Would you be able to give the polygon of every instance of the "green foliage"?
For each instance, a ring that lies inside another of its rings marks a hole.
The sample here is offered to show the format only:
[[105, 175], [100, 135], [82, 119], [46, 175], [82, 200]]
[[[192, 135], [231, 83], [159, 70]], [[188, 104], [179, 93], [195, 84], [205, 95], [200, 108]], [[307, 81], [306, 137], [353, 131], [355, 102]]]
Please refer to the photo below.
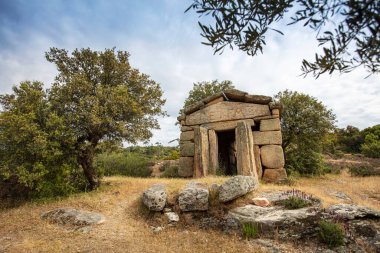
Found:
[[311, 202], [304, 199], [300, 197], [296, 196], [289, 196], [291, 197], [281, 200], [279, 204], [283, 205], [286, 209], [298, 209], [312, 205], [311, 204]]
[[166, 168], [165, 169], [161, 175], [161, 177], [166, 178], [175, 178], [179, 177], [178, 172], [178, 166], [169, 166]]
[[208, 81], [198, 82], [193, 84], [193, 87], [185, 101], [184, 104], [183, 108], [181, 109], [179, 113], [182, 114], [184, 108], [185, 108], [201, 100], [218, 92], [234, 88], [234, 86], [231, 81], [227, 80], [220, 82], [217, 80], [212, 80], [214, 81], [206, 82]]
[[289, 172], [296, 171], [303, 175], [318, 175], [324, 172], [325, 167], [321, 153], [324, 141], [329, 132], [334, 129], [335, 115], [320, 102], [315, 98], [305, 94], [286, 90], [283, 92], [279, 92], [274, 98], [283, 105], [283, 109], [281, 121], [283, 140], [283, 145], [286, 161], [286, 167]]
[[[234, 0], [230, 1], [214, 0], [194, 0], [186, 11], [194, 9], [201, 17], [205, 17], [206, 23], [198, 22], [201, 29], [201, 36], [207, 40], [203, 44], [213, 47], [215, 53], [222, 53], [225, 47], [233, 48], [235, 46], [249, 55], [254, 56], [263, 51], [263, 47], [266, 43], [265, 36], [268, 32], [284, 33], [274, 28], [274, 23], [286, 18], [288, 24], [302, 23], [317, 33], [316, 38], [323, 50], [316, 54], [314, 63], [303, 59], [302, 68], [304, 75], [311, 73], [317, 78], [323, 73], [336, 71], [343, 73], [349, 72], [359, 66], [363, 66], [371, 73], [380, 73], [380, 49], [379, 28], [380, 2], [364, 0], [353, 1], [345, 0], [341, 1], [321, 0], [288, 0], [266, 1], [244, 1]], [[288, 11], [289, 15], [285, 15]]]
[[380, 176], [380, 169], [376, 169], [376, 168], [370, 165], [365, 166], [363, 165], [361, 166], [353, 166], [349, 167], [349, 171], [352, 177], [353, 176], [360, 176], [364, 177], [369, 176]]
[[376, 158], [380, 158], [380, 125], [375, 125], [375, 126], [368, 128], [364, 129], [363, 131], [364, 137], [365, 135], [364, 142], [361, 146], [361, 150], [364, 155], [368, 157]]
[[91, 188], [96, 188], [99, 184], [98, 176], [92, 165], [95, 149], [100, 141], [105, 140], [118, 141], [122, 140], [133, 143], [140, 141], [148, 140], [152, 135], [151, 130], [159, 128], [157, 120], [157, 116], [165, 115], [161, 108], [165, 101], [162, 97], [162, 91], [158, 83], [150, 79], [148, 75], [141, 73], [129, 64], [129, 53], [124, 51], [115, 51], [115, 49], [107, 49], [103, 52], [93, 51], [89, 49], [75, 49], [70, 56], [65, 49], [52, 48], [46, 54], [46, 59], [56, 65], [59, 73], [50, 90], [49, 101], [55, 112], [65, 120], [65, 125], [69, 126], [75, 137], [75, 145], [77, 153], [77, 159], [84, 171]]
[[180, 158], [180, 153], [178, 149], [173, 149], [168, 152], [170, 152], [169, 155], [163, 157], [164, 160], [176, 160]]
[[94, 167], [102, 174], [106, 176], [111, 176], [118, 175], [134, 177], [148, 177], [151, 175], [151, 171], [148, 165], [151, 160], [147, 157], [143, 155], [137, 153], [125, 152], [119, 152], [117, 153], [103, 153], [96, 156], [94, 160]]
[[160, 159], [167, 160], [175, 160], [179, 158], [179, 148], [177, 147], [167, 146], [163, 146], [159, 143], [156, 143], [156, 145], [142, 146], [132, 146], [125, 148], [125, 151], [128, 152], [137, 153], [148, 157], [155, 160], [162, 160]]
[[256, 223], [245, 223], [243, 224], [242, 225], [242, 231], [243, 237], [247, 239], [252, 238], [257, 238], [260, 232], [260, 228], [258, 224]]
[[0, 102], [4, 109], [0, 114], [0, 181], [3, 181], [0, 187], [0, 195], [5, 192], [7, 196], [15, 198], [25, 198], [34, 196], [47, 197], [59, 195], [64, 195], [75, 192], [84, 187], [84, 181], [75, 158], [73, 147], [75, 140], [70, 129], [64, 124], [64, 119], [58, 116], [55, 112], [50, 110], [46, 92], [43, 89], [43, 84], [38, 82], [30, 82], [26, 81], [21, 83], [19, 87], [13, 87], [13, 94], [0, 96]]
[[325, 220], [323, 220], [319, 222], [319, 226], [320, 230], [319, 235], [322, 242], [326, 243], [329, 247], [334, 248], [332, 247], [342, 246], [344, 243], [344, 231], [341, 225], [340, 224]]
[[337, 129], [336, 135], [337, 137], [337, 147], [343, 151], [345, 152], [352, 153], [360, 153], [361, 151], [361, 146], [364, 142], [364, 137], [362, 132], [357, 128], [353, 126], [348, 125], [345, 129]]

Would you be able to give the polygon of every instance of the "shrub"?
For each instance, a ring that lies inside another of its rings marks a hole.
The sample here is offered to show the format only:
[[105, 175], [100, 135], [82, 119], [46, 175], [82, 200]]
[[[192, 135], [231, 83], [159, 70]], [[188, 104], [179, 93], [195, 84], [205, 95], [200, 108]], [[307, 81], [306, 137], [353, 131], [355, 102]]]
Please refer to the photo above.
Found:
[[376, 176], [380, 175], [380, 170], [374, 168], [374, 167], [368, 165], [366, 166], [353, 166], [349, 168], [349, 173], [350, 171], [351, 176], [363, 176], [361, 177], [370, 176]]
[[280, 201], [279, 203], [285, 207], [287, 209], [299, 209], [304, 207], [312, 205], [311, 204], [311, 202], [300, 197], [296, 196], [290, 196], [289, 198], [281, 200]]
[[319, 234], [320, 240], [325, 243], [330, 247], [334, 247], [341, 246], [344, 244], [344, 231], [342, 227], [339, 223], [335, 223], [330, 221], [323, 220], [319, 222], [320, 233], [319, 231]]
[[258, 224], [256, 223], [244, 223], [242, 226], [242, 233], [244, 238], [257, 238], [260, 232], [260, 228]]
[[175, 149], [169, 151], [169, 155], [168, 155], [162, 158], [165, 160], [176, 160], [180, 158], [180, 154], [179, 150]]
[[148, 177], [151, 175], [151, 171], [148, 165], [150, 162], [149, 158], [141, 154], [128, 152], [129, 153], [104, 153], [97, 155], [94, 161], [94, 164], [97, 170], [102, 174], [107, 175], [105, 176], [119, 175], [135, 177]]
[[178, 166], [169, 166], [171, 167], [167, 167], [163, 173], [162, 172], [161, 177], [168, 178], [174, 178], [179, 177], [178, 172]]

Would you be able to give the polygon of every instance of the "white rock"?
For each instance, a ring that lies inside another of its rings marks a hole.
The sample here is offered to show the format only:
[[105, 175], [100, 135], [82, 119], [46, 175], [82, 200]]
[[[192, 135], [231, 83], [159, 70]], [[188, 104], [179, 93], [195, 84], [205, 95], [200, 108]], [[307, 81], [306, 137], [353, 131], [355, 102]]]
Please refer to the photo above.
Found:
[[246, 194], [254, 190], [258, 187], [258, 182], [257, 178], [250, 176], [244, 176], [238, 175], [240, 176], [235, 176], [231, 178], [222, 184], [219, 188], [219, 201], [222, 202], [227, 202], [237, 198]]
[[255, 205], [263, 207], [269, 206], [270, 204], [269, 200], [266, 198], [253, 198], [252, 200]]
[[367, 207], [355, 205], [353, 204], [337, 204], [330, 206], [327, 210], [327, 211], [336, 213], [337, 214], [341, 215], [348, 219], [362, 218], [369, 217], [380, 218], [380, 212], [379, 212]]
[[179, 217], [178, 214], [177, 214], [174, 212], [166, 212], [165, 214], [167, 218], [169, 223], [179, 222], [177, 221], [179, 221]]
[[155, 184], [145, 191], [144, 190], [143, 197], [143, 203], [152, 211], [162, 211], [164, 208], [166, 204], [167, 199], [167, 195], [166, 190], [164, 185], [159, 184]]

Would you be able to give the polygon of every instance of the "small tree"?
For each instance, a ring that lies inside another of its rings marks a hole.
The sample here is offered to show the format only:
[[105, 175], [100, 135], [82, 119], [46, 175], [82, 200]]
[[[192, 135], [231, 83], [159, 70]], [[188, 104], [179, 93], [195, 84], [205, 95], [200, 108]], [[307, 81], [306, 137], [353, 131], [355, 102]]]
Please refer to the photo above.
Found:
[[303, 174], [317, 174], [321, 173], [322, 167], [322, 161], [321, 152], [324, 139], [327, 133], [334, 129], [335, 115], [320, 102], [315, 98], [305, 94], [286, 90], [283, 92], [279, 92], [275, 97], [283, 106], [281, 122], [283, 138], [283, 144], [286, 160], [286, 165], [288, 169], [297, 171]]
[[162, 97], [162, 91], [158, 83], [150, 79], [148, 75], [141, 73], [138, 69], [134, 69], [129, 63], [129, 53], [124, 51], [115, 51], [115, 49], [107, 49], [103, 52], [94, 51], [87, 49], [74, 50], [70, 56], [67, 51], [63, 49], [52, 48], [46, 54], [46, 59], [56, 65], [59, 73], [50, 91], [49, 102], [56, 113], [65, 120], [65, 125], [71, 129], [75, 138], [74, 146], [76, 153], [77, 161], [82, 167], [91, 189], [98, 187], [100, 182], [93, 166], [93, 160], [95, 149], [101, 140], [123, 140], [133, 143], [148, 139], [152, 136], [151, 129], [158, 129], [159, 127], [156, 116], [165, 115], [161, 108], [165, 101]]
[[365, 137], [364, 143], [361, 146], [361, 150], [364, 155], [368, 157], [376, 158], [380, 158], [380, 125], [375, 125], [375, 126], [367, 128], [363, 130], [363, 134]]
[[227, 80], [221, 81], [220, 83], [217, 79], [212, 81], [208, 81], [198, 82], [193, 84], [193, 87], [185, 101], [182, 109], [181, 109], [179, 113], [182, 114], [183, 110], [187, 107], [205, 98], [218, 92], [234, 88], [234, 86], [231, 81]]
[[39, 82], [31, 82], [27, 81], [22, 83], [17, 87], [13, 87], [13, 94], [0, 96], [0, 103], [3, 107], [0, 117], [0, 198], [8, 196], [13, 198], [26, 197], [33, 195], [44, 196], [51, 196], [68, 194], [77, 190], [84, 181], [76, 162], [73, 147], [75, 143], [71, 129], [64, 124], [64, 119], [60, 117], [50, 108], [46, 93], [43, 88], [43, 84]]

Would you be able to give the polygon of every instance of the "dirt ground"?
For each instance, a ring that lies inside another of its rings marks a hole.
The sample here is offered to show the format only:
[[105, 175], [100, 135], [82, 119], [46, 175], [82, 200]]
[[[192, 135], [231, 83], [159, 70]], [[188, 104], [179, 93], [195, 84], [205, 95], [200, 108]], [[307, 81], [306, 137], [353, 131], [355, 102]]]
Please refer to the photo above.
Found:
[[[255, 240], [246, 240], [237, 235], [225, 234], [219, 231], [201, 229], [181, 222], [176, 227], [166, 227], [162, 232], [155, 234], [142, 213], [140, 197], [144, 189], [155, 183], [162, 183], [168, 186], [169, 195], [173, 195], [189, 181], [184, 179], [173, 179], [151, 178], [145, 179], [121, 177], [108, 177], [100, 189], [94, 192], [78, 194], [58, 200], [42, 201], [25, 204], [19, 207], [0, 211], [0, 252], [210, 252], [266, 252]], [[237, 201], [234, 205], [243, 205], [252, 197], [258, 195], [262, 192], [282, 190], [298, 189], [322, 199], [324, 207], [337, 203], [354, 203], [364, 205], [380, 211], [380, 177], [351, 177], [346, 171], [339, 175], [328, 175], [317, 178], [300, 178], [291, 186], [283, 185], [261, 184], [259, 190]], [[47, 222], [40, 219], [40, 213], [62, 207], [72, 207], [101, 213], [106, 216], [106, 221], [96, 226], [88, 233], [74, 232], [69, 232], [61, 227]], [[304, 252], [302, 245], [282, 242], [276, 242], [286, 252]], [[207, 184], [223, 182], [227, 178], [219, 177], [199, 179]]]

